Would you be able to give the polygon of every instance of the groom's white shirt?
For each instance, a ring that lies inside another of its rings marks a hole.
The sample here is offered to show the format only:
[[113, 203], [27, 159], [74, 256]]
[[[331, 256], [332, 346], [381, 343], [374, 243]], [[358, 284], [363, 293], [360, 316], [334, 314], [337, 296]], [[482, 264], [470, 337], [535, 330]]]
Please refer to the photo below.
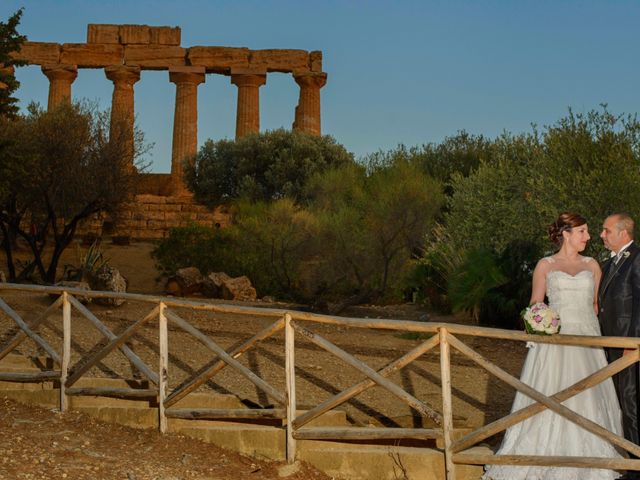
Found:
[[617, 252], [612, 251], [611, 250], [610, 255], [612, 258], [617, 256], [618, 257], [635, 241], [633, 240], [632, 240], [626, 244]]

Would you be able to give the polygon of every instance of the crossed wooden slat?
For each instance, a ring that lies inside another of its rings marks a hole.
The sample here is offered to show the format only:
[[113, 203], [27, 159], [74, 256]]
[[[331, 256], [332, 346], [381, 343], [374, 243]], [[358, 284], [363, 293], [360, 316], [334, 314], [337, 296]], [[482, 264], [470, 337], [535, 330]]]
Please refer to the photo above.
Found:
[[546, 409], [551, 410], [578, 425], [586, 430], [627, 451], [636, 456], [640, 456], [640, 446], [631, 442], [564, 406], [562, 402], [599, 383], [640, 360], [640, 351], [636, 350], [561, 391], [551, 396], [544, 395], [508, 373], [469, 347], [452, 335], [448, 334], [448, 341], [453, 347], [498, 378], [537, 402], [489, 424], [451, 443], [451, 452], [454, 463], [475, 464], [545, 465], [622, 469], [640, 469], [640, 461], [623, 459], [560, 457], [516, 455], [499, 456], [465, 453], [457, 453], [496, 433], [524, 420]]
[[319, 335], [303, 327], [296, 322], [292, 322], [293, 328], [313, 343], [331, 353], [366, 375], [369, 379], [357, 384], [329, 399], [319, 406], [294, 421], [294, 426], [301, 426], [317, 416], [327, 410], [327, 405], [335, 406], [349, 399], [376, 384], [386, 389], [423, 415], [431, 419], [438, 424], [442, 424], [442, 416], [430, 406], [419, 400], [391, 381], [385, 378], [438, 344], [438, 336], [433, 337], [404, 356], [388, 365], [379, 371], [374, 370], [366, 364]]
[[286, 406], [286, 398], [283, 394], [249, 369], [235, 359], [251, 348], [259, 341], [267, 338], [283, 328], [284, 320], [280, 319], [257, 334], [240, 346], [229, 352], [215, 342], [208, 336], [187, 322], [171, 310], [165, 310], [165, 314], [168, 320], [190, 334], [218, 356], [220, 360], [198, 375], [193, 377], [167, 397], [164, 403], [166, 407], [170, 406], [204, 383], [225, 367], [229, 365], [280, 404]]
[[[76, 370], [66, 379], [65, 386], [69, 387], [78, 380], [82, 374], [95, 365], [110, 352], [117, 348], [151, 381], [157, 385], [159, 376], [145, 364], [130, 348], [123, 344], [130, 337], [145, 323], [155, 316], [153, 312], [126, 330], [121, 336], [117, 336], [100, 320], [73, 296], [67, 295], [68, 302], [75, 307], [77, 311], [90, 321], [110, 342], [80, 365], [76, 365]], [[29, 325], [23, 320], [19, 314], [4, 301], [0, 298], [0, 309], [6, 313], [21, 329], [11, 338], [0, 352], [0, 360], [20, 345], [26, 338], [30, 338], [45, 351], [59, 366], [62, 362], [61, 357], [51, 345], [34, 330], [64, 304], [62, 295]], [[153, 310], [157, 313], [157, 307]]]

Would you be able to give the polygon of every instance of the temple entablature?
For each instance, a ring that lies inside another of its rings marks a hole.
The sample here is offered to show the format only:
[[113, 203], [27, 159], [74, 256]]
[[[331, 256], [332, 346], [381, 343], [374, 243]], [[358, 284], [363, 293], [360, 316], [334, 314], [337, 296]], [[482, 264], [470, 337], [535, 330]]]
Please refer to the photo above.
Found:
[[51, 65], [55, 64], [74, 65], [80, 68], [104, 68], [115, 65], [123, 65], [139, 67], [143, 70], [167, 70], [173, 67], [196, 66], [205, 68], [206, 73], [230, 75], [233, 68], [253, 69], [285, 73], [322, 72], [322, 52], [296, 49], [275, 49], [253, 50], [246, 48], [214, 46], [202, 46], [180, 47], [181, 29], [177, 27], [157, 27], [142, 25], [119, 25], [89, 24], [86, 43], [69, 43], [25, 42], [20, 53], [15, 57], [34, 65]]

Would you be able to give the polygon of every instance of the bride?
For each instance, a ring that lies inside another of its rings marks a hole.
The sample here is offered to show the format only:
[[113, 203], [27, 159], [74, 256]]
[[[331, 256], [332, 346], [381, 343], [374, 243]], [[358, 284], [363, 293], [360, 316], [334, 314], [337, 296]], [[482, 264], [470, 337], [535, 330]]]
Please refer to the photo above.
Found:
[[[590, 238], [586, 220], [578, 214], [565, 212], [549, 228], [549, 237], [559, 248], [557, 253], [538, 262], [533, 274], [532, 293], [530, 303], [543, 302], [548, 297], [550, 307], [560, 314], [562, 334], [587, 335], [600, 335], [596, 301], [601, 272], [597, 262], [591, 258], [580, 255]], [[609, 442], [583, 429], [574, 423], [547, 409], [507, 429], [497, 455], [535, 455], [622, 458]], [[608, 365], [602, 348], [579, 347], [539, 343], [529, 349], [520, 377], [521, 381], [549, 397]], [[603, 382], [563, 402], [565, 406], [617, 434], [622, 435], [620, 406], [610, 377]], [[487, 465], [483, 480], [609, 480], [617, 478], [621, 475], [614, 470], [557, 467]], [[523, 394], [517, 391], [511, 412], [522, 409], [535, 402]]]

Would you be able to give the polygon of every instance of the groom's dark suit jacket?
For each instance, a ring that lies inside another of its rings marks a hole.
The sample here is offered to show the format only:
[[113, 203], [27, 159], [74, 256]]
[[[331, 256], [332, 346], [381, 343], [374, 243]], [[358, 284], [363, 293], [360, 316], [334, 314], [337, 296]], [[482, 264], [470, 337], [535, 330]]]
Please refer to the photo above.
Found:
[[[603, 336], [614, 336], [640, 337], [640, 248], [634, 242], [626, 250], [627, 256], [624, 252], [617, 264], [611, 258], [603, 266], [603, 271], [598, 293], [599, 307], [599, 318]], [[637, 444], [640, 444], [640, 436], [638, 418], [640, 411], [640, 383], [638, 363], [637, 363], [614, 376], [614, 381], [622, 409], [625, 438]], [[610, 363], [622, 356], [622, 349], [608, 349], [607, 353]]]
[[633, 243], [625, 250], [630, 254], [627, 256], [623, 255], [617, 264], [611, 259], [604, 264], [601, 282], [598, 293], [599, 301], [599, 317], [603, 335], [608, 336], [623, 336], [640, 337], [640, 247]]

